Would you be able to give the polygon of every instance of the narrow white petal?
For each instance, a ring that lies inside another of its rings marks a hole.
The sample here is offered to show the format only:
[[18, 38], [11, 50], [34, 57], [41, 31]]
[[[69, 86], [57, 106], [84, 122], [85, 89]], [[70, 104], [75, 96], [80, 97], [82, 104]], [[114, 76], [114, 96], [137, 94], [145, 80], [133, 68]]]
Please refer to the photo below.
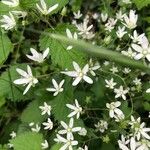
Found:
[[48, 48], [44, 51], [43, 55], [43, 59], [47, 57], [49, 53], [50, 49]]
[[32, 85], [32, 83], [29, 83], [24, 92], [23, 93], [24, 96], [28, 91]]
[[56, 9], [58, 9], [56, 8], [60, 5], [59, 4], [55, 4], [55, 5], [51, 7], [48, 9], [48, 13], [49, 13], [55, 10]]
[[84, 74], [83, 78], [87, 83], [92, 84], [93, 84], [93, 80], [89, 77], [85, 75]]
[[79, 84], [79, 82], [83, 79], [81, 77], [77, 77], [77, 79], [76, 77], [72, 84], [73, 86], [77, 86], [75, 85]]

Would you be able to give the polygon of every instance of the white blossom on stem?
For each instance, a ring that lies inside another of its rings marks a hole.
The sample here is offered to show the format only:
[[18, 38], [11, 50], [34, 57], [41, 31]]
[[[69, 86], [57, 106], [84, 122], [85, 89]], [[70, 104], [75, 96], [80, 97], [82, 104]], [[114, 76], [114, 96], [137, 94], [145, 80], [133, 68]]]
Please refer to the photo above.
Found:
[[27, 85], [26, 89], [24, 90], [23, 95], [25, 95], [31, 87], [32, 85], [34, 87], [38, 82], [37, 78], [34, 77], [32, 73], [32, 71], [29, 65], [27, 65], [27, 72], [24, 71], [24, 70], [17, 68], [16, 70], [21, 76], [21, 78], [14, 81], [14, 84], [20, 85], [23, 84], [24, 86]]
[[45, 126], [44, 129], [47, 130], [52, 130], [53, 126], [53, 123], [49, 117], [47, 120], [47, 122], [45, 122], [41, 123]]
[[65, 138], [63, 137], [58, 134], [56, 136], [58, 137], [53, 140], [60, 143], [64, 143], [64, 145], [58, 150], [65, 150], [68, 149], [66, 150], [70, 149], [68, 150], [73, 150], [73, 146], [74, 146], [78, 145], [78, 141], [75, 141], [73, 137], [69, 138], [71, 137]]
[[79, 132], [81, 129], [81, 127], [73, 127], [74, 125], [74, 119], [72, 118], [70, 118], [69, 125], [68, 125], [63, 121], [60, 122], [62, 126], [64, 129], [58, 131], [59, 134], [67, 134], [67, 137], [68, 139], [73, 137], [73, 133], [75, 132]]
[[128, 17], [125, 13], [124, 18], [125, 23], [123, 23], [126, 27], [130, 29], [134, 29], [137, 25], [138, 15], [136, 15], [134, 10], [130, 10], [129, 15]]
[[49, 146], [48, 141], [47, 143], [47, 139], [46, 141], [45, 139], [43, 143], [41, 143], [42, 149], [47, 149]]
[[106, 103], [106, 106], [109, 110], [109, 114], [110, 118], [114, 118], [116, 116], [124, 116], [123, 112], [118, 108], [121, 104], [121, 102], [117, 101], [116, 102]]
[[32, 56], [30, 55], [26, 55], [28, 58], [39, 63], [45, 62], [44, 61], [47, 56], [48, 56], [49, 52], [49, 48], [46, 49], [43, 53], [42, 55], [42, 53], [38, 53], [35, 49], [31, 48], [30, 49], [30, 50], [32, 54]]
[[38, 10], [44, 15], [48, 15], [49, 14], [56, 9], [58, 9], [56, 8], [60, 5], [58, 4], [56, 4], [48, 8], [47, 5], [44, 0], [40, 0], [40, 5], [38, 4], [36, 4]]
[[128, 93], [128, 89], [125, 89], [124, 91], [123, 86], [121, 86], [117, 89], [116, 87], [114, 90], [115, 94], [116, 92], [115, 98], [117, 98], [122, 97], [124, 101], [125, 99], [126, 101], [126, 94]]
[[56, 96], [60, 93], [63, 92], [64, 89], [62, 87], [65, 81], [66, 80], [63, 80], [58, 84], [55, 79], [52, 79], [52, 81], [54, 88], [48, 88], [45, 90], [52, 92], [54, 92], [54, 94], [52, 95]]
[[87, 74], [89, 70], [89, 66], [87, 63], [82, 70], [76, 62], [73, 62], [73, 66], [75, 70], [74, 71], [60, 72], [71, 77], [75, 78], [75, 79], [72, 84], [74, 86], [78, 85], [81, 80], [83, 80], [90, 84], [94, 83], [93, 82], [93, 81], [89, 76], [88, 78]]
[[0, 20], [1, 24], [2, 22], [1, 27], [4, 28], [6, 30], [10, 30], [14, 28], [16, 26], [16, 22], [14, 17], [12, 13], [10, 12], [9, 11], [9, 15], [2, 15], [3, 18]]
[[133, 44], [131, 45], [132, 47], [137, 53], [134, 58], [137, 60], [139, 60], [143, 58], [147, 58], [147, 59], [150, 63], [150, 45], [147, 38], [145, 37], [144, 36], [143, 43], [142, 41], [141, 46], [137, 45], [138, 44]]
[[82, 113], [82, 108], [79, 104], [76, 98], [75, 100], [75, 104], [74, 105], [68, 104], [65, 105], [72, 110], [73, 110], [68, 116], [68, 117], [72, 117], [76, 115], [77, 120], [80, 116], [80, 113]]
[[50, 105], [49, 105], [45, 102], [44, 101], [44, 106], [39, 106], [39, 108], [40, 108], [42, 112], [41, 115], [45, 115], [47, 113], [50, 117], [51, 113], [51, 109], [52, 109]]

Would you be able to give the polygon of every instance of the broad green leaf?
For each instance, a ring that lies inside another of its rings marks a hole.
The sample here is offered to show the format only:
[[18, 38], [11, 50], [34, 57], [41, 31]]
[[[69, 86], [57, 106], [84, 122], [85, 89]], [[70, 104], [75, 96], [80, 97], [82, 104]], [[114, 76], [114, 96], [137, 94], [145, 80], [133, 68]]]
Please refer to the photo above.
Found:
[[1, 65], [7, 60], [8, 56], [13, 49], [13, 46], [10, 40], [7, 36], [7, 35], [1, 32], [0, 33], [0, 65]]
[[41, 150], [41, 143], [43, 142], [42, 137], [42, 135], [37, 133], [29, 132], [25, 133], [21, 135], [18, 135], [15, 139], [11, 140], [11, 142], [14, 146], [14, 150]]
[[66, 107], [66, 104], [71, 103], [69, 104], [73, 104], [73, 100], [72, 97], [68, 97], [64, 92], [62, 93], [61, 93], [53, 99], [50, 103], [52, 107], [52, 112], [54, 115], [55, 119], [59, 120], [57, 121], [63, 121], [61, 120], [65, 121], [67, 121], [70, 119], [67, 117], [71, 111]]
[[48, 47], [50, 48], [52, 63], [56, 65], [59, 65], [62, 69], [71, 68], [72, 68], [72, 62], [75, 61], [80, 64], [84, 64], [83, 63], [85, 60], [85, 55], [82, 53], [78, 51], [74, 48], [70, 50], [67, 50], [67, 48], [69, 45], [64, 44], [61, 42], [55, 39], [50, 37], [49, 34], [53, 33], [57, 33], [61, 34], [66, 35], [66, 30], [67, 28], [71, 30], [73, 34], [74, 30], [73, 26], [65, 24], [61, 24], [57, 26], [55, 30], [50, 29], [45, 31], [48, 34], [42, 34], [42, 36], [40, 38], [40, 46], [42, 50], [47, 48]]
[[144, 7], [148, 6], [150, 4], [150, 0], [133, 0], [133, 1], [136, 5], [139, 10], [143, 8]]
[[40, 109], [39, 108], [40, 105], [38, 101], [36, 100], [34, 101], [32, 101], [26, 108], [23, 112], [21, 116], [21, 121], [27, 123], [35, 122], [36, 123], [40, 123], [46, 118], [42, 116], [41, 113]]
[[[103, 47], [93, 45], [88, 43], [81, 40], [77, 40], [69, 39], [64, 36], [55, 34], [50, 34], [48, 35], [55, 39], [56, 39], [64, 43], [68, 43], [73, 45], [80, 50], [90, 54], [91, 55], [96, 55], [94, 56], [98, 57], [120, 63], [126, 66], [127, 68], [127, 66], [135, 68], [138, 68], [149, 72], [150, 74], [150, 69], [149, 67], [144, 65], [142, 62], [131, 59], [130, 58], [123, 55], [118, 52], [107, 49]], [[46, 32], [45, 34], [47, 34]]]
[[[147, 73], [150, 73], [150, 68], [142, 63], [141, 61], [137, 61], [130, 58], [119, 53], [120, 52], [113, 51], [109, 49], [102, 47], [94, 45], [93, 45], [82, 40], [78, 40], [70, 39], [65, 36], [58, 34], [53, 34], [49, 32], [50, 33], [44, 32], [42, 34], [48, 37], [47, 41], [50, 37], [54, 40], [55, 39], [63, 43], [70, 44], [72, 45], [79, 50], [83, 52], [85, 52], [93, 56], [99, 57], [103, 59], [110, 60], [121, 64], [127, 67], [138, 68], [142, 70], [147, 71]], [[39, 31], [31, 29], [27, 29], [28, 31], [41, 34], [41, 31]], [[45, 47], [46, 47], [49, 45], [47, 44]], [[42, 45], [44, 45], [44, 40], [43, 43]], [[56, 57], [58, 55], [57, 53]]]

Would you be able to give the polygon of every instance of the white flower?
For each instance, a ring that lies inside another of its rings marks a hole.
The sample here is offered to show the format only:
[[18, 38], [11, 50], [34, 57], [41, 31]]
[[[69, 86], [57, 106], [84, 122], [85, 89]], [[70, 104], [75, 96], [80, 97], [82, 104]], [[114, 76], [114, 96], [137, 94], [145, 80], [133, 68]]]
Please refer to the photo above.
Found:
[[40, 0], [41, 8], [38, 3], [37, 5], [36, 3], [36, 5], [38, 9], [43, 15], [47, 15], [56, 9], [58, 9], [56, 8], [60, 5], [58, 4], [56, 4], [51, 7], [47, 8], [47, 6], [44, 0]]
[[130, 37], [133, 41], [135, 43], [141, 44], [142, 42], [142, 40], [145, 35], [145, 33], [144, 33], [140, 35], [139, 36], [136, 30], [134, 30], [133, 35], [134, 36], [130, 35]]
[[93, 82], [93, 81], [89, 76], [88, 78], [87, 74], [89, 70], [89, 66], [87, 63], [82, 70], [76, 62], [73, 62], [73, 66], [75, 70], [75, 71], [60, 72], [62, 73], [74, 78], [75, 78], [75, 79], [72, 84], [73, 86], [77, 86], [75, 85], [79, 84], [80, 81], [83, 80], [90, 84], [94, 83]]
[[100, 120], [97, 124], [93, 125], [96, 127], [97, 131], [100, 131], [102, 133], [106, 130], [108, 129], [108, 123], [104, 120]]
[[130, 141], [129, 146], [128, 145], [127, 147], [128, 141], [127, 144], [125, 142], [123, 145], [122, 141], [119, 140], [118, 142], [119, 146], [120, 149], [123, 150], [137, 150], [136, 147], [136, 142], [134, 138], [135, 137], [131, 137]]
[[55, 79], [52, 79], [52, 81], [54, 88], [48, 88], [45, 90], [52, 92], [54, 92], [54, 94], [52, 95], [56, 96], [60, 93], [63, 92], [64, 89], [62, 87], [65, 81], [66, 80], [63, 80], [58, 84]]
[[125, 145], [129, 144], [130, 140], [129, 141], [129, 137], [125, 137], [124, 135], [121, 135], [121, 140], [118, 140], [118, 144], [122, 144]]
[[114, 82], [114, 79], [112, 78], [109, 80], [105, 80], [106, 84], [106, 88], [107, 87], [111, 89], [114, 89], [114, 86], [118, 83]]
[[124, 91], [123, 86], [120, 86], [117, 90], [115, 87], [114, 92], [116, 93], [115, 98], [117, 98], [122, 97], [124, 101], [125, 99], [126, 101], [126, 94], [128, 93], [128, 89], [125, 89]]
[[9, 148], [13, 148], [15, 146], [13, 144], [9, 143], [7, 144]]
[[141, 141], [137, 143], [138, 147], [137, 150], [149, 150], [150, 148], [150, 141], [145, 139], [142, 139]]
[[74, 16], [74, 19], [80, 19], [82, 16], [82, 14], [79, 9], [76, 14], [76, 12], [73, 12]]
[[124, 70], [122, 71], [124, 74], [128, 74], [132, 71], [131, 70], [130, 68], [124, 68]]
[[108, 61], [104, 61], [103, 65], [104, 64], [106, 66], [107, 66], [111, 63]]
[[1, 0], [2, 3], [8, 5], [10, 7], [17, 7], [19, 4], [19, 0]]
[[149, 140], [150, 140], [150, 136], [146, 133], [149, 132], [150, 132], [150, 128], [146, 128], [145, 125], [144, 121], [142, 124], [141, 122], [141, 118], [139, 117], [136, 121], [135, 119], [132, 115], [131, 117], [131, 121], [128, 123], [132, 126], [131, 127], [134, 131], [133, 135], [137, 137], [137, 140], [140, 140], [141, 136]]
[[124, 13], [123, 15], [121, 9], [120, 11], [116, 13], [116, 19], [123, 21], [124, 15]]
[[51, 113], [51, 106], [49, 105], [45, 102], [44, 101], [44, 106], [39, 106], [39, 108], [40, 108], [42, 112], [41, 115], [45, 115], [47, 113], [50, 117]]
[[93, 19], [97, 20], [99, 18], [99, 14], [97, 13], [95, 13], [92, 15]]
[[89, 62], [89, 71], [91, 74], [91, 75], [95, 76], [96, 75], [94, 71], [99, 69], [100, 67], [99, 63], [97, 62], [94, 64], [92, 59], [90, 59]]
[[15, 138], [16, 136], [16, 132], [12, 131], [10, 134], [11, 138]]
[[130, 10], [129, 14], [129, 18], [125, 13], [124, 18], [125, 23], [123, 23], [126, 27], [130, 29], [134, 29], [137, 25], [138, 15], [136, 15], [134, 10]]
[[113, 66], [110, 70], [111, 72], [115, 74], [115, 73], [119, 72], [117, 67]]
[[117, 101], [116, 102], [108, 103], [106, 103], [106, 106], [109, 110], [109, 114], [110, 118], [114, 118], [116, 116], [124, 116], [122, 111], [119, 109], [118, 108], [121, 104], [121, 102]]
[[14, 28], [16, 26], [16, 22], [14, 16], [13, 17], [12, 13], [9, 12], [9, 16], [5, 15], [3, 15], [3, 17], [0, 21], [0, 22], [4, 23], [0, 26], [6, 30], [10, 30]]
[[88, 150], [88, 146], [86, 144], [84, 148], [80, 147], [76, 150]]
[[42, 53], [38, 53], [35, 49], [31, 48], [30, 49], [30, 50], [32, 54], [32, 56], [30, 55], [26, 55], [28, 58], [34, 61], [37, 61], [38, 63], [42, 63], [47, 56], [48, 56], [49, 52], [49, 48], [46, 49], [43, 53], [42, 55]]
[[111, 18], [109, 18], [107, 23], [105, 25], [105, 30], [111, 32], [112, 28], [113, 30], [117, 22], [117, 19]]
[[117, 32], [116, 30], [117, 37], [121, 39], [127, 32], [125, 30], [125, 26], [122, 27], [122, 29], [119, 25]]
[[150, 93], [150, 88], [146, 90], [146, 93]]
[[41, 123], [45, 126], [44, 129], [47, 130], [52, 130], [53, 126], [53, 123], [49, 117], [47, 120], [47, 122], [45, 122]]
[[31, 131], [39, 133], [38, 132], [40, 131], [41, 127], [37, 124], [35, 124], [35, 127], [33, 127], [31, 126], [34, 126], [34, 123], [30, 123], [29, 126], [33, 128], [31, 128]]
[[87, 130], [85, 128], [81, 128], [81, 130], [77, 133], [82, 136], [86, 136], [87, 134]]
[[141, 85], [142, 83], [141, 84], [141, 79], [135, 78], [133, 81], [134, 84], [137, 85]]
[[122, 54], [131, 58], [134, 58], [136, 54], [136, 52], [133, 52], [131, 48], [129, 46], [128, 51], [121, 51]]
[[46, 141], [45, 139], [43, 143], [41, 143], [42, 149], [47, 149], [49, 146], [48, 141], [47, 143], [47, 139]]
[[142, 43], [141, 46], [137, 45], [138, 44], [133, 44], [131, 45], [134, 50], [138, 52], [138, 54], [134, 56], [136, 57], [133, 57], [137, 60], [144, 58], [148, 58], [147, 59], [150, 63], [150, 46], [147, 38], [146, 37], [145, 42]]
[[106, 13], [101, 13], [101, 18], [103, 22], [107, 22], [106, 21], [108, 18], [108, 14]]
[[32, 86], [36, 86], [34, 85], [38, 83], [37, 77], [36, 79], [32, 74], [32, 71], [30, 67], [30, 66], [27, 65], [27, 72], [24, 71], [24, 70], [17, 68], [16, 70], [21, 76], [21, 78], [14, 81], [14, 84], [19, 84], [17, 85], [23, 84], [24, 86], [27, 85], [27, 86], [24, 92], [23, 91], [23, 95], [25, 95], [31, 87]]
[[76, 118], [78, 119], [80, 116], [81, 111], [82, 113], [82, 108], [79, 104], [76, 98], [75, 101], [75, 105], [67, 104], [65, 105], [72, 110], [74, 110], [67, 116], [70, 117], [74, 117], [72, 116], [77, 115]]
[[23, 11], [11, 11], [12, 15], [13, 14], [18, 18], [25, 18], [27, 16], [27, 12]]
[[[68, 38], [70, 39], [74, 39], [77, 40], [78, 38], [78, 36], [76, 32], [75, 32], [73, 35], [69, 29], [66, 29], [66, 33]], [[67, 47], [67, 50], [71, 50], [73, 47], [74, 46], [70, 45]]]
[[81, 129], [81, 127], [73, 127], [74, 125], [74, 119], [72, 118], [70, 118], [69, 125], [68, 125], [64, 122], [62, 121], [60, 122], [62, 126], [64, 129], [57, 132], [60, 134], [67, 134], [67, 137], [68, 139], [73, 137], [73, 133], [76, 132], [80, 131]]
[[78, 145], [78, 141], [75, 141], [73, 137], [71, 138], [67, 137], [66, 139], [58, 134], [56, 135], [57, 137], [58, 138], [54, 139], [54, 141], [62, 143], [64, 143], [64, 145], [58, 150], [67, 150], [65, 149], [69, 150], [73, 150], [73, 147], [72, 146]]
[[84, 19], [83, 23], [79, 24], [76, 25], [77, 28], [79, 32], [78, 34], [82, 36], [84, 40], [85, 39], [90, 39], [94, 37], [96, 35], [92, 32], [89, 31], [93, 28], [93, 25], [88, 26], [88, 21], [89, 23], [88, 19]]
[[126, 4], [130, 4], [132, 2], [129, 0], [122, 0], [122, 2]]

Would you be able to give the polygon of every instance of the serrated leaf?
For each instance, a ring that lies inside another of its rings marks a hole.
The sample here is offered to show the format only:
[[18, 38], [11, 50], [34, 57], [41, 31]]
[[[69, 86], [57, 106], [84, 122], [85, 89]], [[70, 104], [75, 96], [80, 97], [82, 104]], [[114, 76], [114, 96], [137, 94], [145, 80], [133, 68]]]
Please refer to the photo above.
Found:
[[[74, 49], [68, 50], [67, 49], [67, 45], [62, 43], [55, 39], [50, 37], [51, 36], [45, 35], [43, 34], [40, 38], [40, 47], [42, 50], [47, 48], [48, 47], [50, 48], [52, 63], [56, 65], [58, 65], [63, 69], [69, 68], [68, 69], [72, 68], [72, 62], [75, 61], [80, 64], [83, 64], [85, 61], [85, 55], [82, 53], [73, 48]], [[67, 28], [71, 30], [71, 31], [75, 31], [74, 30], [73, 26], [65, 24], [59, 24], [56, 28], [55, 30], [49, 29], [44, 32], [49, 33], [60, 33], [66, 35], [66, 30]]]
[[41, 113], [40, 109], [39, 108], [40, 105], [38, 101], [36, 100], [34, 101], [32, 101], [23, 112], [21, 116], [21, 121], [27, 123], [35, 122], [36, 123], [40, 123], [46, 118], [42, 116]]
[[7, 35], [1, 32], [0, 33], [0, 65], [1, 65], [5, 62], [8, 57], [9, 53], [13, 50], [13, 46], [10, 40]]
[[148, 6], [150, 4], [150, 0], [133, 0], [133, 1], [136, 5], [139, 10], [143, 8], [144, 7]]
[[15, 139], [11, 140], [12, 145], [13, 143], [14, 149], [15, 150], [41, 150], [41, 143], [43, 142], [42, 137], [42, 135], [37, 133], [30, 132], [26, 132], [28, 133], [25, 133], [16, 137]]

